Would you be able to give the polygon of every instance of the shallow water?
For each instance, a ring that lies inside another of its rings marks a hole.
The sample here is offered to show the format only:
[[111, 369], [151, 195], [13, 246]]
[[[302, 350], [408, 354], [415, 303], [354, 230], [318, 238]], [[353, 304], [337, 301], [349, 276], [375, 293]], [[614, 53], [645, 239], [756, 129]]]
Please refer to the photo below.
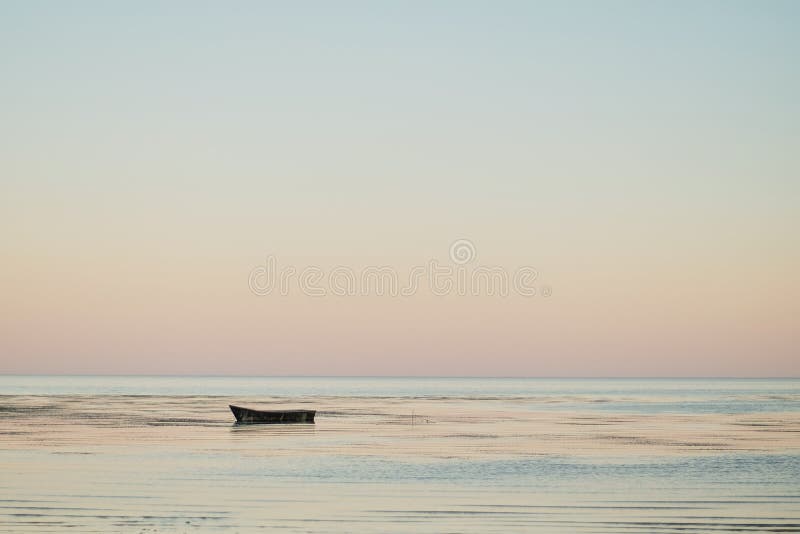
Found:
[[[136, 377], [0, 377], [0, 531], [165, 532], [286, 530], [300, 532], [358, 531], [471, 532], [720, 532], [767, 531], [800, 532], [800, 380], [597, 380]], [[317, 425], [271, 426], [234, 424], [228, 403], [257, 407], [312, 407], [318, 409]]]

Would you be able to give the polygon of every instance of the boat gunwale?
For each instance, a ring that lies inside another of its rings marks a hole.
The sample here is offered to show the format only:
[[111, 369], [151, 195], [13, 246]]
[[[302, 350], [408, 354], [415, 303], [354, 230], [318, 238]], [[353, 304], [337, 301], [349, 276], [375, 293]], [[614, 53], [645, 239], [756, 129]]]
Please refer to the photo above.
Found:
[[259, 413], [265, 413], [269, 414], [282, 413], [316, 413], [316, 410], [307, 409], [271, 410], [261, 410], [243, 407], [235, 405], [229, 405], [229, 408], [233, 409]]

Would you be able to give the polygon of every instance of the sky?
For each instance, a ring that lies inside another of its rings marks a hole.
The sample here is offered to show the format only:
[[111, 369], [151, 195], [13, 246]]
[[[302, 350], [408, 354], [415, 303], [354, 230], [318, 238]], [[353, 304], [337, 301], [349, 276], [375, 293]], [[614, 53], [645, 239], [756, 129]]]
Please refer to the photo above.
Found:
[[[800, 376], [800, 241], [800, 5], [796, 2], [84, 2], [0, 1], [0, 373], [131, 374], [537, 376]], [[521, 268], [535, 270], [533, 297], [512, 289], [504, 296], [480, 290], [438, 294], [425, 284], [405, 294], [378, 294], [360, 287], [341, 296], [330, 290], [331, 274], [388, 267], [401, 280], [432, 263], [468, 277], [488, 266], [512, 279]], [[268, 273], [295, 273], [267, 295]], [[450, 257], [453, 243], [467, 246], [468, 257]], [[320, 297], [303, 289], [327, 285]]]

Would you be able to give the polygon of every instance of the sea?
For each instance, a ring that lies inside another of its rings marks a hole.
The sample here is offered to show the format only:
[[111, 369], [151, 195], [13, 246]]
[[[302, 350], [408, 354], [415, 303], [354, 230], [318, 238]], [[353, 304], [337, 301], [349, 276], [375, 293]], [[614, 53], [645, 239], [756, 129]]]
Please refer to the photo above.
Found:
[[[800, 379], [625, 379], [123, 376], [0, 376], [0, 532], [280, 532], [585, 533], [800, 532]], [[265, 409], [300, 408], [318, 410], [314, 425], [238, 425], [228, 404]]]

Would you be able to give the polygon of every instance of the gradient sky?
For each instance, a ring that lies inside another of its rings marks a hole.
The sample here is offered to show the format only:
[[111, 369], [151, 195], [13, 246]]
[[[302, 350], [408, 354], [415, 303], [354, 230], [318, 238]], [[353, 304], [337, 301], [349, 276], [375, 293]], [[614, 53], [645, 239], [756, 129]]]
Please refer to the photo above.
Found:
[[[116, 373], [563, 376], [799, 376], [800, 288], [800, 2], [300, 2], [0, 2], [0, 8], [0, 373]], [[434, 258], [446, 262], [450, 243], [461, 237], [474, 241], [480, 265], [534, 266], [553, 291], [549, 298], [470, 296], [357, 297], [255, 296], [248, 290], [248, 274], [271, 253], [285, 266], [391, 265], [400, 271]]]

